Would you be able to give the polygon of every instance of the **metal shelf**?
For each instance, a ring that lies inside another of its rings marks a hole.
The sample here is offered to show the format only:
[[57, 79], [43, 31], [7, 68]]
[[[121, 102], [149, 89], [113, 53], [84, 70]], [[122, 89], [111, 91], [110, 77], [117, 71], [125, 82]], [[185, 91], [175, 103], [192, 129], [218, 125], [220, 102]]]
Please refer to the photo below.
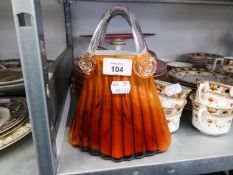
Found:
[[69, 99], [70, 76], [72, 71], [72, 63], [73, 55], [70, 13], [70, 4], [64, 4], [64, 21], [66, 32], [67, 46], [64, 46], [64, 51], [58, 56], [50, 71], [46, 63], [47, 58], [43, 25], [43, 21], [40, 0], [12, 0], [12, 6], [15, 25], [23, 72], [29, 115], [32, 127], [32, 133], [34, 141], [35, 153], [37, 160], [39, 174], [48, 175], [56, 174], [57, 164], [57, 157], [60, 146], [59, 147], [60, 140], [56, 137], [63, 132], [64, 128], [66, 128], [59, 124], [66, 118], [65, 110], [68, 108], [70, 103], [66, 103]]
[[[66, 119], [70, 102], [69, 89], [69, 74], [71, 73], [72, 59], [72, 30], [70, 3], [65, 3], [64, 5], [67, 40], [67, 47], [59, 57], [58, 62], [54, 64], [54, 69], [49, 76], [46, 64], [46, 53], [40, 0], [12, 0], [13, 11], [17, 34], [18, 42], [25, 80], [29, 111], [31, 119], [33, 132], [35, 154], [37, 161], [38, 172], [43, 175], [54, 175], [57, 173], [61, 175], [72, 174], [131, 174], [135, 175], [146, 174], [152, 175], [169, 174], [197, 174], [224, 170], [233, 169], [233, 151], [232, 147], [233, 141], [232, 137], [233, 128], [229, 134], [219, 137], [212, 137], [203, 135], [192, 126], [190, 121], [191, 117], [191, 112], [185, 112], [182, 118], [181, 128], [172, 137], [172, 144], [170, 148], [167, 152], [153, 156], [135, 160], [118, 163], [92, 156], [77, 149], [72, 147], [67, 140], [67, 135], [68, 127], [65, 128]], [[29, 149], [27, 154], [20, 146], [18, 151], [12, 152], [9, 155], [3, 154], [0, 160], [5, 160], [0, 164], [0, 168], [5, 166], [9, 156], [16, 156], [15, 162], [8, 161], [16, 166], [8, 166], [20, 172], [22, 171], [16, 168], [24, 168], [34, 172], [29, 174], [35, 174], [34, 157], [31, 153], [32, 145], [28, 144]], [[138, 0], [134, 1], [130, 0], [95, 0], [95, 2], [125, 2], [168, 3], [219, 4], [233, 4], [232, 0], [200, 0], [196, 1], [192, 0]], [[31, 20], [31, 25], [25, 25], [26, 16], [29, 16]], [[75, 0], [67, 0], [64, 2], [75, 2]], [[23, 155], [23, 160], [16, 157]]]
[[103, 175], [108, 174], [118, 174], [147, 175], [153, 175], [190, 174], [199, 174], [233, 169], [233, 141], [232, 137], [233, 133], [233, 125], [229, 134], [216, 137], [204, 135], [192, 126], [191, 121], [191, 111], [184, 111], [181, 121], [181, 125], [179, 130], [172, 134], [172, 143], [168, 151], [163, 153], [141, 159], [116, 163], [110, 160], [104, 160], [97, 156], [92, 156], [85, 152], [83, 152], [78, 149], [73, 147], [68, 143], [67, 138], [68, 127], [65, 135], [59, 160], [58, 169], [57, 173], [60, 175], [81, 174], [98, 174]]
[[[217, 4], [221, 5], [220, 4], [224, 5], [225, 3], [225, 5], [229, 4], [233, 5], [233, 1], [231, 0], [222, 0], [224, 1], [218, 0], [91, 0], [90, 1], [101, 2], [120, 2], [124, 3], [128, 2], [137, 3], [180, 3], [197, 4]], [[68, 2], [73, 3], [76, 1], [74, 0], [65, 0]], [[89, 1], [89, 0], [75, 0], [78, 1]]]
[[30, 134], [12, 145], [0, 151], [0, 171], [2, 175], [16, 175], [14, 174], [21, 175], [30, 175], [37, 174], [37, 170], [35, 153], [33, 147], [32, 137], [31, 134]]

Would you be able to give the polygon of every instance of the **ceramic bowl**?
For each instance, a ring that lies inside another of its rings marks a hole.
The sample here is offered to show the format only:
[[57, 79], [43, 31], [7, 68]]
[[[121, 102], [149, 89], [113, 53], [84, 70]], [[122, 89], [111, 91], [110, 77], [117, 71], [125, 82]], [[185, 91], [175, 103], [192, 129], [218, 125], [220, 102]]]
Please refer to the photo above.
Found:
[[231, 108], [223, 108], [211, 107], [200, 103], [196, 101], [195, 94], [191, 94], [190, 98], [192, 102], [193, 107], [192, 118], [192, 122], [193, 126], [203, 133], [209, 135], [219, 135], [224, 134], [229, 132], [232, 121], [233, 115], [233, 107]]
[[205, 68], [207, 64], [213, 64], [216, 58], [220, 58], [224, 56], [222, 56], [217, 54], [201, 52], [192, 52], [194, 53], [189, 53], [185, 55], [186, 61], [192, 64], [196, 67]]
[[[172, 85], [174, 84], [172, 83], [171, 83], [163, 81], [155, 80], [156, 88], [157, 88], [157, 92], [160, 94], [168, 97], [165, 92], [165, 87]], [[184, 86], [180, 86], [182, 87], [182, 92], [174, 95], [173, 96], [169, 96], [177, 99], [186, 99], [189, 94], [191, 91], [191, 89]]]
[[233, 73], [233, 57], [224, 57], [223, 66], [223, 70], [224, 72]]
[[189, 88], [182, 86], [182, 92], [174, 95], [172, 96], [167, 96], [165, 92], [165, 88], [168, 86], [173, 85], [172, 83], [156, 80], [155, 82], [158, 94], [159, 94], [160, 101], [162, 106], [165, 113], [166, 119], [171, 133], [177, 131], [179, 127], [180, 119], [183, 110], [185, 105], [187, 104], [187, 100], [186, 99], [188, 95], [191, 91]]
[[229, 73], [233, 73], [233, 66], [225, 65], [223, 65], [223, 71]]
[[177, 131], [179, 128], [180, 118], [182, 114], [183, 109], [187, 102], [187, 100], [183, 98], [179, 98], [169, 97], [165, 95], [161, 94], [159, 94], [159, 98], [164, 111], [165, 115], [169, 128], [169, 129], [171, 133]]
[[185, 104], [187, 100], [185, 99], [181, 99], [169, 97], [165, 96], [166, 95], [159, 94], [159, 98], [161, 103], [163, 107], [168, 108], [177, 108], [179, 106], [183, 106], [184, 102]]
[[212, 82], [204, 80], [198, 80], [197, 82], [197, 86], [198, 88], [196, 94], [196, 99], [199, 103], [213, 107], [229, 108], [233, 107], [233, 98], [230, 93], [231, 88], [233, 88], [232, 86], [222, 84], [214, 82]]
[[215, 59], [215, 61], [213, 65], [213, 68], [211, 69], [216, 70], [217, 68], [217, 64], [219, 61], [222, 68], [222, 71], [228, 73], [233, 73], [233, 57], [225, 57], [223, 58], [219, 58]]
[[[171, 133], [177, 131], [179, 128], [181, 115], [185, 105], [186, 105], [187, 101], [186, 99], [179, 99], [173, 100], [176, 98], [167, 99], [169, 98], [161, 95], [159, 95], [159, 98], [162, 99], [161, 102], [161, 104], [163, 108], [168, 125], [169, 129]], [[169, 101], [171, 102], [166, 102]], [[173, 107], [170, 107], [171, 106]]]

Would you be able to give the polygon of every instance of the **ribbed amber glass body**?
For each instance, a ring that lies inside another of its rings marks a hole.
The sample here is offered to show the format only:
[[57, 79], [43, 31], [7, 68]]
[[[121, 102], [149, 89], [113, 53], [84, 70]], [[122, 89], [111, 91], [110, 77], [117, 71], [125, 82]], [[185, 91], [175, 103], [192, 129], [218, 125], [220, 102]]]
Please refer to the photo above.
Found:
[[[92, 153], [100, 155], [106, 158], [110, 158], [116, 160], [130, 159], [136, 157], [155, 154], [167, 150], [171, 141], [169, 129], [165, 117], [165, 115], [160, 103], [154, 82], [153, 76], [146, 78], [141, 78], [136, 75], [132, 69], [132, 77], [120, 76], [103, 75], [103, 58], [121, 58], [134, 60], [138, 59], [136, 55], [132, 56], [94, 56], [96, 63], [95, 71], [90, 75], [85, 75], [82, 89], [80, 97], [76, 107], [76, 111], [72, 122], [70, 128], [68, 137], [71, 144], [75, 146], [78, 146]], [[124, 94], [118, 95], [112, 94], [110, 87], [112, 81], [130, 81], [131, 89], [129, 94]]]

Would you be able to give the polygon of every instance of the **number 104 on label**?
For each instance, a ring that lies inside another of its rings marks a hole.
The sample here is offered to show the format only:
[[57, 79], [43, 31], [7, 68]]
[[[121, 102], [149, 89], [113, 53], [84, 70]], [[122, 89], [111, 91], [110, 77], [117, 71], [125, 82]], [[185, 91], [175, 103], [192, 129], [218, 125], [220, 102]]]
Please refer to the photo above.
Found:
[[108, 75], [116, 75], [127, 76], [131, 76], [132, 74], [132, 60], [128, 59], [122, 59], [104, 58], [103, 61], [103, 74]]

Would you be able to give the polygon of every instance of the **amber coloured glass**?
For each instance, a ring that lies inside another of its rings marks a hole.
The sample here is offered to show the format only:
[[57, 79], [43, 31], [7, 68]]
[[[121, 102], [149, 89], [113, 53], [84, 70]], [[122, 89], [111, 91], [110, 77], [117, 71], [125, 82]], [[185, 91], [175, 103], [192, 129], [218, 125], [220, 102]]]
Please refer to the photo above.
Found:
[[[115, 160], [119, 160], [130, 159], [136, 157], [140, 157], [157, 153], [167, 150], [171, 141], [170, 134], [163, 109], [162, 108], [158, 96], [153, 78], [153, 76], [146, 78], [141, 78], [132, 70], [132, 77], [120, 76], [116, 76], [104, 75], [102, 70], [103, 64], [103, 58], [118, 58], [131, 59], [134, 61], [139, 59], [137, 55], [113, 56], [109, 55], [103, 56], [96, 56], [93, 57], [96, 63], [95, 71], [89, 75], [85, 75], [81, 93], [74, 117], [69, 130], [69, 140], [72, 145], [81, 147], [82, 149], [101, 156]], [[110, 89], [112, 81], [130, 81], [131, 89], [129, 94], [112, 94], [111, 89]]]

